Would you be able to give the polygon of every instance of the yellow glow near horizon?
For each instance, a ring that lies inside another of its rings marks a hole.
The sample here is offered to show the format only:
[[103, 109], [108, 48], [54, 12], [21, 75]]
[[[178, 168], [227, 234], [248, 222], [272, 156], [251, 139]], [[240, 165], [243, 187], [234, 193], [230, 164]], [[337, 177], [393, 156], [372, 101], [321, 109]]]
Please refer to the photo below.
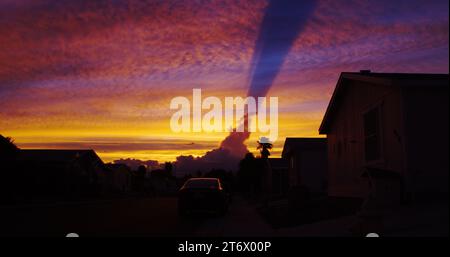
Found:
[[[157, 160], [161, 162], [174, 161], [178, 155], [191, 155], [198, 157], [219, 146], [220, 142], [227, 136], [229, 132], [213, 133], [174, 133], [170, 131], [168, 122], [158, 121], [146, 130], [142, 124], [135, 129], [121, 129], [121, 124], [112, 126], [120, 129], [97, 128], [81, 130], [62, 129], [58, 130], [36, 130], [30, 129], [3, 131], [4, 135], [12, 137], [18, 146], [25, 149], [34, 148], [93, 148], [104, 162], [109, 162], [122, 158], [131, 158], [147, 160]], [[279, 138], [274, 144], [271, 157], [280, 157], [285, 138], [294, 136], [301, 137], [318, 137], [317, 129], [321, 114], [306, 117], [296, 114], [281, 114], [279, 121]], [[254, 132], [246, 142], [249, 151], [259, 155], [256, 148], [260, 133]], [[128, 149], [131, 144], [152, 143], [151, 146], [142, 146], [155, 149], [136, 149]], [[184, 149], [178, 149], [178, 145], [184, 145]], [[174, 145], [166, 145], [171, 142], [175, 142]], [[200, 141], [203, 147], [197, 147]], [[167, 147], [167, 149], [160, 149], [160, 147]]]

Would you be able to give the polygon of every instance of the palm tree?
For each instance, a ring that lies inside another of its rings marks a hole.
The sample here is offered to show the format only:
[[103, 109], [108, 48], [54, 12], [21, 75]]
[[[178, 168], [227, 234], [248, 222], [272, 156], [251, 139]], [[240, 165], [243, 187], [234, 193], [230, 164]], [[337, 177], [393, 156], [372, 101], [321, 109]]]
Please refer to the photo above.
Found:
[[258, 146], [257, 149], [262, 149], [260, 150], [261, 156], [261, 158], [266, 159], [270, 156], [269, 148], [270, 149], [272, 149], [273, 145], [267, 138], [262, 137], [258, 142]]

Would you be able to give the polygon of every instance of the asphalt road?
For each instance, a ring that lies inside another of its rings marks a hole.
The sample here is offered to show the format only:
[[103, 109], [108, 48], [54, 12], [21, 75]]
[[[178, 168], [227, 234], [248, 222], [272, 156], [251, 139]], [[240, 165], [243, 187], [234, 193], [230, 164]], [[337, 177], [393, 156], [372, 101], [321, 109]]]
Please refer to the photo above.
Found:
[[5, 207], [0, 208], [1, 217], [0, 222], [0, 236], [64, 236], [69, 233], [76, 233], [82, 236], [188, 236], [194, 234], [199, 225], [204, 219], [192, 219], [188, 220], [180, 219], [177, 213], [177, 199], [173, 197], [159, 197], [155, 198], [136, 198], [75, 203], [66, 203], [25, 206]]
[[0, 207], [0, 236], [52, 236], [61, 237], [71, 233], [76, 233], [81, 236], [153, 236], [162, 237], [185, 236], [259, 236], [268, 234], [269, 229], [256, 212], [240, 196], [235, 196], [226, 214], [222, 216], [203, 214], [181, 218], [177, 212], [177, 197], [134, 198], [85, 202], [32, 205], [9, 207]]
[[[305, 236], [338, 235], [349, 236], [348, 233], [343, 234], [354, 221], [351, 216], [335, 220], [321, 222], [283, 230], [273, 230], [245, 200], [236, 194], [225, 216], [205, 215], [199, 215], [183, 218], [179, 217], [177, 211], [177, 197], [134, 198], [73, 203], [66, 203], [17, 206], [0, 206], [0, 237], [17, 236], [50, 236], [63, 237], [70, 233], [76, 233], [82, 237], [95, 236], [115, 237], [120, 236], [186, 237], [197, 236], [205, 237], [214, 236], [269, 236]], [[386, 218], [387, 235], [448, 235], [448, 205], [444, 206], [437, 205], [426, 208], [398, 211]]]

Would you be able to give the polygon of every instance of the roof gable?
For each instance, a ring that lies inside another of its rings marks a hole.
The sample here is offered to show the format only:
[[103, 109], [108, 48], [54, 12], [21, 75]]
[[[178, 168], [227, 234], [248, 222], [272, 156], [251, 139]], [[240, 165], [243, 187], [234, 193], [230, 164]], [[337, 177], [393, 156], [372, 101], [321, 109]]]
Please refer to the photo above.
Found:
[[18, 160], [23, 161], [46, 162], [69, 162], [76, 158], [83, 156], [88, 156], [98, 158], [97, 154], [92, 150], [87, 149], [81, 150], [71, 150], [49, 149], [24, 149], [19, 152]]
[[339, 100], [343, 93], [348, 81], [360, 81], [370, 83], [373, 85], [394, 86], [401, 87], [405, 89], [416, 87], [423, 87], [424, 89], [438, 87], [448, 87], [449, 74], [436, 74], [414, 73], [373, 73], [369, 71], [362, 71], [360, 72], [342, 72], [339, 78], [319, 129], [319, 134], [327, 134], [334, 114], [339, 105]]

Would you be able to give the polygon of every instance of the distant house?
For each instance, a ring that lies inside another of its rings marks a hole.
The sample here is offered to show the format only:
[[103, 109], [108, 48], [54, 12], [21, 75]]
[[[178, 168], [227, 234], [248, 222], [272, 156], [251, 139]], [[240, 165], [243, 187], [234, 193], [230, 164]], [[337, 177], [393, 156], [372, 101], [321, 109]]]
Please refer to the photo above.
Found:
[[288, 161], [282, 158], [269, 158], [266, 160], [268, 160], [271, 172], [272, 172], [271, 176], [272, 186], [271, 193], [275, 195], [285, 195], [287, 194], [288, 184]]
[[358, 197], [366, 197], [369, 193], [388, 202], [397, 203], [402, 199], [419, 198], [424, 195], [445, 193], [448, 197], [449, 151], [449, 79], [448, 74], [404, 74], [372, 73], [367, 70], [359, 73], [342, 73], [338, 81], [319, 130], [321, 134], [326, 134], [328, 140], [329, 194], [335, 196]]
[[20, 150], [16, 162], [13, 172], [15, 180], [10, 183], [15, 183], [19, 194], [25, 194], [31, 197], [49, 196], [56, 197], [74, 196], [74, 197], [99, 193], [102, 189], [106, 174], [103, 162], [93, 150], [36, 150]]
[[304, 186], [308, 188], [311, 193], [326, 193], [327, 175], [327, 140], [324, 138], [286, 138], [282, 154], [282, 157], [288, 161], [288, 167], [289, 187], [292, 188], [300, 186]]
[[131, 177], [132, 175], [131, 168], [126, 165], [127, 164], [115, 163], [109, 163], [105, 165], [107, 170], [107, 178], [108, 182], [107, 183], [109, 186], [109, 190], [117, 192], [127, 192], [131, 190]]

